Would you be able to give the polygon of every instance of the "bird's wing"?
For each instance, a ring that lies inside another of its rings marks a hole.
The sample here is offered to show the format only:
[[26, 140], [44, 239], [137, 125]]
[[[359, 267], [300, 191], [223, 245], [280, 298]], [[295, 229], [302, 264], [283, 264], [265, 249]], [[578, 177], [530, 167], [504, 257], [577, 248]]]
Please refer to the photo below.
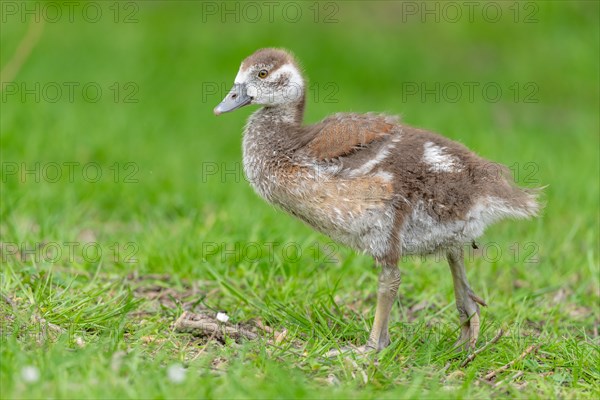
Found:
[[389, 140], [399, 134], [401, 129], [397, 118], [384, 115], [370, 114], [347, 114], [343, 113], [331, 116], [311, 127], [311, 140], [305, 145], [303, 150], [309, 155], [320, 161], [340, 159], [351, 156], [355, 158], [362, 152], [368, 153], [380, 144]]

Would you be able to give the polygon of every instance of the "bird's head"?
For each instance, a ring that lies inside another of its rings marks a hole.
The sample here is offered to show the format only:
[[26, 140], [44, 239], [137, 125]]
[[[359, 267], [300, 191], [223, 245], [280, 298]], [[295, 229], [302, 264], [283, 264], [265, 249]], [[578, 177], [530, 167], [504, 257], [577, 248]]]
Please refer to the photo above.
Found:
[[285, 50], [270, 48], [265, 48], [257, 51], [244, 60], [234, 81], [233, 87], [225, 97], [221, 103], [214, 108], [215, 115], [235, 110], [249, 104], [256, 104], [270, 107], [295, 103], [304, 100], [304, 80], [299, 67], [293, 56]]

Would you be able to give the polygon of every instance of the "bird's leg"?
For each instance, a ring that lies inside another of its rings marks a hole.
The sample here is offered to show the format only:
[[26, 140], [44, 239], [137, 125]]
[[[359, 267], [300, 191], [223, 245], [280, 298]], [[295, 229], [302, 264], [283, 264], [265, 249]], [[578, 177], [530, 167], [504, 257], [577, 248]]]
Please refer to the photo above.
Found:
[[342, 353], [351, 352], [358, 354], [364, 354], [373, 351], [378, 351], [388, 346], [390, 342], [388, 326], [390, 312], [396, 297], [401, 278], [399, 268], [393, 263], [389, 263], [388, 266], [383, 266], [379, 276], [378, 287], [378, 294], [375, 318], [371, 332], [367, 344], [359, 347], [346, 347], [339, 349], [334, 349], [327, 352], [326, 357], [335, 357]]
[[378, 351], [388, 346], [390, 342], [388, 327], [389, 318], [391, 309], [395, 300], [401, 279], [400, 272], [396, 265], [383, 265], [380, 273], [378, 283], [378, 293], [376, 311], [373, 325], [366, 348], [374, 349]]
[[474, 294], [469, 285], [466, 274], [464, 263], [463, 248], [458, 248], [448, 251], [447, 258], [452, 274], [455, 292], [456, 304], [459, 313], [461, 325], [461, 333], [456, 345], [459, 346], [464, 346], [467, 350], [475, 347], [475, 344], [478, 338], [480, 327], [480, 313], [478, 304], [488, 306], [481, 298]]

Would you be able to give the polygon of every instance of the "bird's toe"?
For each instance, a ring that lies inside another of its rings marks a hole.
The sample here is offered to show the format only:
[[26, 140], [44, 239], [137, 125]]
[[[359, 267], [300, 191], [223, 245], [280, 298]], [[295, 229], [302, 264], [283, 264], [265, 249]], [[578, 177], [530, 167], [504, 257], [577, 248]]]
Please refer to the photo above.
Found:
[[357, 355], [366, 355], [377, 352], [377, 349], [369, 344], [361, 346], [345, 346], [328, 351], [325, 355], [325, 357], [330, 358], [334, 358], [340, 355], [348, 355], [352, 354]]

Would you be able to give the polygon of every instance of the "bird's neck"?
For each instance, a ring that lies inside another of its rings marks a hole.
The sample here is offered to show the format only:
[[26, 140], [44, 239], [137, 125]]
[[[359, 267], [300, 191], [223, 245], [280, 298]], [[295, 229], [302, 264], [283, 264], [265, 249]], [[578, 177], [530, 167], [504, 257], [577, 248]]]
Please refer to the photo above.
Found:
[[245, 176], [259, 195], [271, 202], [275, 201], [274, 193], [278, 169], [289, 165], [294, 150], [297, 146], [297, 137], [302, 125], [304, 106], [304, 99], [295, 103], [261, 108], [250, 116], [244, 131], [243, 144], [243, 160]]
[[284, 152], [294, 147], [297, 140], [297, 134], [302, 126], [304, 111], [305, 100], [304, 95], [296, 101], [276, 106], [266, 106], [260, 109], [251, 115], [246, 126], [244, 134], [244, 148], [253, 147], [270, 153], [275, 152]]
[[288, 124], [298, 126], [302, 124], [305, 106], [305, 94], [303, 93], [301, 97], [296, 101], [274, 106], [266, 106], [256, 112], [255, 115], [258, 118], [267, 120], [283, 124]]

